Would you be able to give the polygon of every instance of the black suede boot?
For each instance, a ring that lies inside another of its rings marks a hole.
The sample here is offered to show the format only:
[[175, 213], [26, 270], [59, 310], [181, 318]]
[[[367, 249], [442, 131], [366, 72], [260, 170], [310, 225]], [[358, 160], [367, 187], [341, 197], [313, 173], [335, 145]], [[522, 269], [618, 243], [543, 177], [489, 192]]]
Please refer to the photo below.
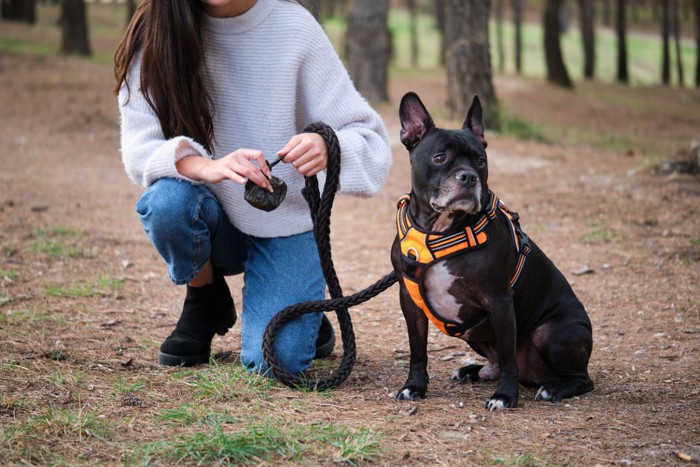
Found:
[[234, 304], [224, 277], [220, 275], [216, 275], [213, 283], [197, 288], [188, 285], [182, 313], [174, 331], [170, 334], [160, 346], [159, 357], [160, 364], [170, 366], [191, 366], [202, 363], [209, 363], [211, 344], [214, 334], [225, 335], [237, 320]]
[[326, 358], [332, 353], [335, 343], [335, 336], [333, 328], [325, 313], [324, 313], [316, 342], [316, 352], [314, 358], [319, 359]]

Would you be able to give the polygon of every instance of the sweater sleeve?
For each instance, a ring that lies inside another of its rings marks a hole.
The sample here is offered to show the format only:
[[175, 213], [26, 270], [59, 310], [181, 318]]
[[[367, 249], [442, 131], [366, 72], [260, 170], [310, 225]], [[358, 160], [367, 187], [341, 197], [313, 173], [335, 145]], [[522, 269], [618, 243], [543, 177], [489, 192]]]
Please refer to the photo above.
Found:
[[371, 107], [355, 88], [344, 66], [324, 32], [319, 25], [315, 42], [302, 64], [301, 84], [307, 123], [321, 121], [329, 125], [336, 131], [341, 151], [341, 164], [339, 193], [367, 197], [376, 195], [383, 186], [387, 178], [392, 161], [392, 157], [386, 129], [381, 118]]
[[145, 188], [161, 178], [175, 178], [192, 181], [181, 175], [177, 170], [175, 165], [180, 159], [192, 155], [211, 157], [202, 145], [188, 137], [182, 136], [166, 139], [164, 135], [158, 118], [148, 103], [139, 86], [140, 80], [139, 72], [140, 58], [134, 61], [128, 76], [129, 88], [123, 83], [118, 96], [118, 102], [121, 118], [121, 149], [122, 161], [129, 178]]

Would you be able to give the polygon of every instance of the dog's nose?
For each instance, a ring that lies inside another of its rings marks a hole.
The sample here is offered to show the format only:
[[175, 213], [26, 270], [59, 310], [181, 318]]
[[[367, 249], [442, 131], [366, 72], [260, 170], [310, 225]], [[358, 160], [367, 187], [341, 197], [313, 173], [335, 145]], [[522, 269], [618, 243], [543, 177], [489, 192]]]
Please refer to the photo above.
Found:
[[478, 182], [478, 175], [471, 171], [463, 170], [457, 173], [456, 176], [457, 180], [462, 184], [466, 186], [475, 186]]

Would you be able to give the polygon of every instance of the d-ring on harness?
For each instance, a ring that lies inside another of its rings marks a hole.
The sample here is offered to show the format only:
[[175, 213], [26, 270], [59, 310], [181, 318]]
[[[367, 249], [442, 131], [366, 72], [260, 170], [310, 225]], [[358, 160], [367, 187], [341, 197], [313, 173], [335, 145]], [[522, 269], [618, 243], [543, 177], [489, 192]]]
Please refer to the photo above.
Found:
[[[284, 308], [275, 315], [266, 328], [263, 338], [263, 355], [275, 377], [290, 388], [323, 390], [339, 386], [349, 375], [356, 360], [356, 350], [354, 334], [348, 308], [362, 303], [379, 294], [394, 284], [397, 280], [396, 273], [392, 272], [371, 286], [350, 296], [344, 297], [336, 274], [331, 255], [330, 234], [330, 218], [332, 205], [339, 185], [340, 163], [340, 146], [334, 130], [326, 124], [319, 122], [305, 127], [304, 132], [319, 134], [325, 139], [328, 153], [327, 175], [322, 197], [316, 176], [307, 177], [302, 193], [310, 208], [314, 231], [324, 276], [331, 296], [331, 300], [324, 300], [303, 302]], [[279, 364], [274, 347], [275, 333], [289, 321], [306, 313], [335, 311], [340, 325], [343, 345], [343, 355], [339, 368], [328, 377], [316, 381], [289, 373]]]

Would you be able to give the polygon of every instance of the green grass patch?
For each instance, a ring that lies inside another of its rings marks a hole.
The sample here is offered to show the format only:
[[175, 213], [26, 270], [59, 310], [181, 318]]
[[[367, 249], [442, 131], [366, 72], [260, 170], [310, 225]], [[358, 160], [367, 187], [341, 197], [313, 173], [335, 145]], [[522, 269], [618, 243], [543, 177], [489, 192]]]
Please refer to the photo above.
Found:
[[124, 283], [124, 278], [118, 278], [107, 275], [99, 275], [96, 284], [97, 285], [103, 288], [108, 288], [114, 291], [117, 291], [121, 289]]
[[78, 282], [70, 285], [63, 285], [49, 284], [44, 287], [45, 294], [49, 296], [65, 298], [86, 298], [91, 297], [97, 293], [96, 289], [94, 287], [83, 282]]
[[[0, 307], [3, 306], [11, 301], [11, 297], [6, 292], [2, 291], [1, 293], [0, 291]], [[2, 318], [0, 316], [0, 322], [2, 322]]]
[[353, 464], [377, 461], [381, 456], [380, 441], [384, 435], [373, 430], [365, 428], [351, 429], [341, 428], [329, 423], [322, 423], [309, 426], [283, 425], [279, 422], [265, 422], [253, 421], [244, 425], [240, 423], [228, 424], [219, 423], [205, 430], [170, 441], [151, 443], [141, 446], [126, 459], [126, 464], [137, 463], [147, 465], [165, 463], [202, 464], [253, 464], [266, 463], [275, 464], [298, 461], [302, 458], [313, 463], [312, 459], [316, 458], [318, 462], [331, 459], [335, 462], [343, 462]]
[[30, 252], [36, 252], [48, 254], [54, 257], [61, 258], [80, 258], [88, 256], [83, 250], [68, 244], [44, 240], [29, 243], [26, 249]]
[[65, 320], [64, 320], [55, 314], [42, 307], [30, 307], [32, 308], [12, 309], [7, 309], [0, 313], [0, 324], [15, 325], [25, 325], [49, 323], [58, 324], [65, 324]]
[[231, 414], [227, 411], [219, 412], [212, 412], [212, 407], [208, 404], [201, 404], [193, 403], [191, 404], [185, 404], [175, 408], [167, 410], [158, 417], [159, 420], [172, 425], [181, 427], [193, 425], [206, 426], [214, 426], [222, 424], [242, 425], [248, 423], [250, 419], [249, 415], [242, 413], [238, 416]]
[[228, 401], [240, 399], [260, 398], [266, 399], [271, 397], [270, 391], [278, 386], [273, 380], [256, 372], [250, 372], [240, 365], [228, 365], [220, 366], [212, 359], [208, 368], [201, 370], [189, 370], [178, 373], [172, 376], [193, 389], [193, 396], [197, 398], [218, 401]]
[[78, 445], [88, 438], [95, 438], [103, 440], [112, 437], [114, 427], [99, 417], [98, 410], [86, 410], [81, 407], [74, 409], [63, 409], [50, 406], [45, 411], [18, 423], [4, 426], [0, 433], [0, 458], [6, 459], [6, 463], [27, 465], [69, 465], [74, 464], [75, 460], [68, 461], [59, 454], [55, 454], [47, 440], [58, 441]]
[[610, 242], [618, 237], [617, 233], [610, 229], [603, 223], [591, 223], [591, 230], [585, 234], [581, 237], [582, 241], [587, 242]]
[[87, 235], [84, 231], [68, 227], [57, 227], [50, 229], [40, 228], [29, 232], [28, 237], [32, 241], [26, 247], [26, 251], [34, 253], [42, 253], [47, 254], [56, 258], [82, 258], [91, 256], [86, 252], [73, 244], [78, 239]]
[[5, 278], [11, 279], [15, 279], [19, 276], [19, 272], [15, 269], [0, 269], [0, 277]]
[[500, 125], [499, 132], [504, 135], [511, 136], [520, 140], [541, 142], [542, 143], [549, 143], [549, 140], [538, 126], [515, 116], [502, 113], [498, 118]]
[[59, 54], [58, 46], [50, 43], [38, 42], [9, 37], [0, 37], [0, 52], [3, 53], [26, 54], [38, 56], [45, 56]]
[[81, 280], [68, 284], [47, 284], [44, 288], [44, 293], [49, 296], [67, 298], [88, 298], [97, 295], [113, 295], [117, 294], [124, 284], [124, 279], [113, 277], [109, 275], [100, 275], [92, 284]]
[[81, 407], [74, 409], [65, 409], [49, 406], [46, 411], [30, 418], [23, 422], [8, 428], [2, 435], [2, 441], [12, 445], [21, 446], [31, 449], [33, 446], [42, 445], [45, 439], [49, 437], [81, 439], [85, 437], [104, 438], [110, 435], [109, 425], [104, 420], [100, 418], [97, 410], [86, 410]]

